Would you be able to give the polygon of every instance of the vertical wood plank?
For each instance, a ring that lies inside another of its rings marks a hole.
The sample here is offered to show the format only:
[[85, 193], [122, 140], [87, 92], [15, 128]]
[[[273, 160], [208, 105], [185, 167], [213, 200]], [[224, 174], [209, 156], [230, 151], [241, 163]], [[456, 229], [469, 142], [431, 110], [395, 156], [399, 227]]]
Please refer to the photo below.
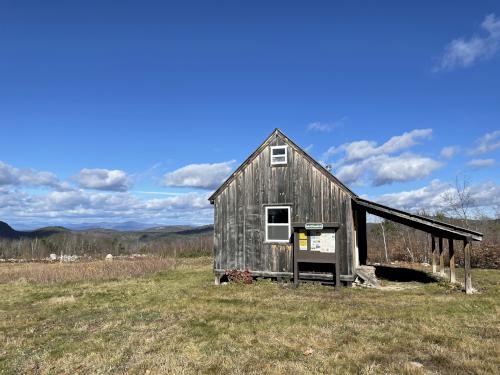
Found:
[[464, 253], [465, 283], [465, 290], [466, 294], [472, 294], [473, 292], [471, 273], [471, 266], [470, 262], [471, 252], [471, 240], [472, 239], [468, 238], [464, 241]]
[[345, 226], [346, 237], [345, 248], [345, 257], [344, 257], [347, 267], [346, 274], [350, 275], [353, 274], [352, 249], [352, 243], [354, 242], [353, 235], [353, 226], [352, 215], [353, 209], [352, 211], [351, 199], [345, 200], [346, 204], [346, 209], [344, 218]]

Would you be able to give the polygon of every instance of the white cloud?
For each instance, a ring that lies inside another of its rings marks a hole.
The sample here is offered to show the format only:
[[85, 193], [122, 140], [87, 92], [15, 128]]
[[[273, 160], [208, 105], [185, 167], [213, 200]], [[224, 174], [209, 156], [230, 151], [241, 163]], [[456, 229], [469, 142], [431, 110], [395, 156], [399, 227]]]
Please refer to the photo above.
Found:
[[158, 199], [143, 200], [136, 197], [127, 192], [97, 192], [80, 190], [66, 191], [56, 191], [44, 194], [30, 194], [19, 191], [10, 191], [3, 189], [0, 193], [0, 216], [5, 220], [17, 222], [31, 222], [62, 223], [77, 222], [83, 220], [104, 220], [117, 221], [138, 220], [146, 222], [168, 222], [178, 223], [182, 222], [191, 224], [202, 223], [209, 223], [213, 218], [213, 208], [209, 203], [207, 194], [192, 193]]
[[411, 147], [417, 144], [420, 139], [429, 139], [432, 135], [432, 129], [416, 129], [409, 132], [406, 132], [401, 135], [392, 137], [386, 142], [380, 146], [377, 146], [377, 142], [373, 141], [364, 140], [352, 142], [336, 147], [332, 147], [323, 155], [323, 159], [328, 160], [331, 156], [345, 151], [345, 162], [349, 162], [368, 158], [369, 157], [397, 152]]
[[443, 148], [440, 153], [441, 156], [446, 159], [450, 159], [456, 155], [459, 151], [460, 150], [458, 146], [449, 146]]
[[[31, 223], [56, 224], [62, 225], [84, 221], [126, 221], [130, 220], [154, 223], [168, 223], [205, 224], [213, 221], [213, 208], [208, 201], [208, 193], [195, 193], [151, 192], [159, 196], [150, 199], [143, 196], [137, 196], [127, 191], [132, 182], [124, 171], [100, 169], [82, 169], [78, 175], [71, 179], [83, 189], [76, 189], [66, 182], [60, 182], [54, 174], [46, 172], [40, 172], [29, 169], [21, 170], [0, 162], [0, 220], [21, 224]], [[51, 187], [50, 191], [38, 190], [28, 191], [23, 188], [33, 186]]]
[[495, 160], [493, 159], [473, 159], [468, 162], [467, 165], [468, 166], [474, 169], [477, 169], [489, 167], [494, 165], [495, 164]]
[[329, 132], [336, 128], [343, 126], [345, 121], [347, 120], [347, 116], [345, 116], [340, 119], [336, 121], [332, 122], [313, 122], [307, 125], [307, 131]]
[[336, 174], [339, 179], [347, 184], [362, 185], [366, 184], [369, 179], [374, 186], [387, 185], [396, 182], [404, 182], [416, 180], [424, 178], [431, 174], [433, 171], [441, 167], [441, 163], [429, 158], [411, 154], [404, 154], [396, 156], [382, 155], [371, 157], [355, 163], [343, 165], [338, 169]]
[[60, 184], [59, 180], [55, 174], [50, 172], [38, 171], [31, 169], [22, 169], [16, 168], [0, 161], [0, 186], [13, 185], [23, 185], [39, 187], [46, 187], [59, 188], [63, 185]]
[[208, 199], [208, 195], [201, 194], [197, 193], [191, 193], [187, 194], [183, 194], [162, 199], [152, 199], [146, 202], [145, 207], [152, 210], [177, 209], [183, 209], [188, 208], [201, 209], [209, 207]]
[[309, 144], [308, 146], [304, 148], [304, 151], [308, 153], [310, 153], [314, 147], [314, 145], [313, 144]]
[[498, 130], [488, 133], [476, 140], [476, 146], [472, 149], [468, 151], [468, 155], [475, 155], [482, 154], [493, 151], [500, 148], [500, 130]]
[[385, 156], [373, 159], [372, 164], [374, 172], [373, 184], [376, 186], [390, 184], [394, 182], [403, 182], [416, 180], [424, 178], [429, 175], [435, 170], [441, 167], [441, 163], [429, 158], [411, 154], [406, 154], [395, 157]]
[[[447, 201], [446, 196], [454, 192], [453, 187], [449, 184], [444, 183], [437, 179], [432, 181], [429, 185], [415, 190], [405, 191], [382, 195], [374, 199], [379, 203], [415, 212], [423, 209], [428, 210], [443, 210], [448, 209], [449, 202]], [[490, 181], [475, 185], [470, 187], [471, 197], [475, 207], [485, 207], [498, 206], [500, 203], [500, 185]]]
[[481, 28], [486, 31], [486, 35], [482, 36], [474, 36], [468, 39], [460, 38], [452, 40], [446, 48], [444, 54], [439, 63], [434, 69], [435, 71], [444, 70], [450, 70], [459, 67], [467, 67], [471, 66], [478, 61], [490, 58], [496, 54], [500, 48], [500, 19], [496, 18], [495, 14], [488, 14], [481, 24]]
[[235, 160], [225, 162], [210, 164], [193, 164], [185, 166], [165, 175], [164, 184], [165, 186], [174, 187], [187, 187], [207, 189], [214, 189], [220, 186], [230, 174], [234, 167]]
[[370, 182], [376, 186], [388, 184], [395, 182], [405, 182], [424, 178], [443, 164], [430, 158], [406, 152], [398, 155], [390, 155], [410, 148], [423, 139], [429, 139], [432, 135], [432, 129], [416, 129], [398, 136], [391, 137], [388, 141], [379, 146], [376, 141], [361, 140], [328, 149], [323, 156], [324, 161], [335, 155], [344, 153], [341, 159], [333, 163], [334, 173], [339, 179], [347, 184], [364, 185]]
[[127, 191], [132, 184], [132, 180], [124, 171], [120, 170], [96, 169], [89, 169], [85, 168], [80, 171], [80, 173], [72, 178], [81, 188], [111, 191], [118, 191], [122, 192]]

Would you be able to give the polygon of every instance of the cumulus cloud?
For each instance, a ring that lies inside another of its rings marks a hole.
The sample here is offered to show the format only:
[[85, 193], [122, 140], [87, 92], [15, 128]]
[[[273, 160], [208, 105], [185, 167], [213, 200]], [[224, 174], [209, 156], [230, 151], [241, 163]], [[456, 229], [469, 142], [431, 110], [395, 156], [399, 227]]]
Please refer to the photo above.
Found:
[[[334, 172], [338, 178], [347, 184], [364, 185], [370, 183], [375, 186], [390, 184], [394, 182], [405, 182], [424, 178], [443, 165], [441, 163], [430, 158], [406, 152], [400, 153], [419, 143], [423, 139], [429, 139], [432, 135], [432, 129], [417, 129], [392, 137], [386, 142], [379, 146], [375, 141], [362, 140], [349, 143], [336, 147], [332, 147], [322, 156], [325, 161], [335, 155], [344, 154], [341, 158], [333, 164]], [[401, 153], [394, 155], [390, 154]]]
[[340, 119], [336, 121], [332, 122], [315, 122], [309, 123], [307, 127], [307, 131], [329, 132], [336, 128], [343, 126], [345, 121], [347, 120], [347, 119], [346, 115]]
[[[421, 210], [444, 210], [448, 208], [449, 203], [446, 197], [454, 193], [454, 189], [451, 185], [435, 179], [428, 185], [418, 189], [387, 194], [382, 195], [374, 199], [379, 203], [415, 212]], [[498, 206], [500, 203], [500, 185], [491, 181], [471, 186], [470, 189], [472, 201], [476, 207], [485, 207]]]
[[494, 165], [495, 164], [495, 160], [493, 159], [473, 159], [468, 162], [467, 165], [468, 166], [474, 169], [477, 169], [489, 167]]
[[450, 159], [456, 155], [459, 151], [459, 147], [457, 146], [449, 146], [442, 148], [442, 149], [440, 153], [441, 156], [446, 159]]
[[500, 19], [496, 18], [495, 14], [490, 14], [486, 16], [481, 24], [481, 28], [486, 34], [481, 36], [476, 35], [468, 39], [462, 38], [458, 38], [453, 40], [446, 46], [445, 51], [437, 66], [433, 69], [436, 71], [445, 70], [451, 70], [458, 67], [468, 67], [480, 60], [484, 60], [493, 57], [500, 49]]
[[123, 192], [128, 190], [132, 184], [132, 179], [124, 171], [120, 170], [96, 169], [89, 169], [85, 168], [80, 171], [80, 173], [72, 178], [81, 188], [111, 191]]
[[[65, 224], [86, 221], [98, 221], [107, 220], [114, 221], [139, 220], [145, 222], [168, 223], [204, 224], [213, 221], [213, 208], [208, 201], [208, 192], [203, 194], [194, 192], [185, 194], [164, 191], [165, 197], [150, 199], [135, 195], [127, 190], [131, 184], [131, 180], [124, 171], [101, 169], [82, 169], [79, 174], [71, 179], [73, 186], [66, 182], [60, 182], [53, 173], [36, 171], [30, 169], [22, 170], [0, 162], [0, 219], [19, 224], [33, 223], [54, 224]], [[36, 189], [25, 190], [25, 187], [49, 187], [49, 191]], [[76, 182], [81, 189], [73, 187]]]
[[58, 188], [63, 187], [55, 174], [50, 172], [38, 171], [31, 169], [19, 169], [0, 161], [0, 186], [13, 185], [23, 185], [39, 187], [47, 187]]
[[497, 130], [490, 133], [486, 133], [485, 135], [476, 140], [476, 144], [474, 148], [469, 150], [468, 153], [470, 155], [477, 155], [482, 154], [496, 150], [500, 148], [500, 130]]
[[30, 194], [19, 191], [10, 191], [3, 189], [0, 193], [0, 217], [19, 222], [60, 222], [65, 223], [91, 219], [100, 220], [134, 220], [163, 222], [167, 221], [191, 223], [207, 223], [213, 219], [213, 209], [209, 203], [207, 194], [192, 193], [175, 196], [170, 196], [163, 199], [150, 199], [146, 200], [140, 199], [127, 192], [100, 192], [79, 190], [65, 191], [55, 191], [44, 194]]
[[419, 143], [419, 140], [429, 139], [432, 135], [432, 129], [416, 129], [409, 132], [406, 132], [401, 135], [392, 137], [382, 145], [378, 146], [377, 142], [373, 141], [364, 140], [347, 143], [337, 147], [332, 147], [323, 155], [323, 159], [326, 160], [337, 154], [344, 152], [345, 154], [345, 162], [360, 160], [379, 155], [392, 153], [406, 149], [407, 149]]
[[430, 158], [411, 154], [403, 154], [396, 156], [383, 155], [371, 157], [356, 163], [343, 165], [337, 170], [337, 177], [342, 181], [348, 184], [362, 185], [367, 183], [367, 180], [371, 180], [373, 186], [378, 186], [385, 185], [397, 182], [406, 182], [421, 179], [429, 175], [435, 170], [441, 167], [442, 164]]
[[175, 187], [186, 187], [206, 189], [214, 189], [220, 186], [230, 174], [234, 167], [235, 160], [225, 162], [210, 164], [190, 164], [165, 175], [164, 182], [164, 186]]

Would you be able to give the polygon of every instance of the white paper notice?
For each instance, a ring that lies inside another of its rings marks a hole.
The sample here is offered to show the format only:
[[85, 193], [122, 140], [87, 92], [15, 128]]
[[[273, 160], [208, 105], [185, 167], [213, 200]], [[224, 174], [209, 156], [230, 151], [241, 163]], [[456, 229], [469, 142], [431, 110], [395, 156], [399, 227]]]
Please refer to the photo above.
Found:
[[335, 253], [335, 232], [332, 230], [324, 230], [322, 231], [310, 231], [310, 241], [311, 251], [319, 251], [324, 252]]
[[310, 250], [313, 251], [321, 251], [321, 235], [322, 235], [321, 231], [310, 231], [310, 246], [311, 246]]

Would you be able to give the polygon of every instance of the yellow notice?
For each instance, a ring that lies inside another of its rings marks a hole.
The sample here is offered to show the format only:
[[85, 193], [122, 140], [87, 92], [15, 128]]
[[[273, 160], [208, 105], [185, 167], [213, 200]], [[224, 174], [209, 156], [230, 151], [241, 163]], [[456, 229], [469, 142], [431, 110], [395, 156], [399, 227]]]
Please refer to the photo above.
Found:
[[299, 249], [302, 250], [308, 250], [308, 239], [306, 231], [300, 231], [299, 234]]

